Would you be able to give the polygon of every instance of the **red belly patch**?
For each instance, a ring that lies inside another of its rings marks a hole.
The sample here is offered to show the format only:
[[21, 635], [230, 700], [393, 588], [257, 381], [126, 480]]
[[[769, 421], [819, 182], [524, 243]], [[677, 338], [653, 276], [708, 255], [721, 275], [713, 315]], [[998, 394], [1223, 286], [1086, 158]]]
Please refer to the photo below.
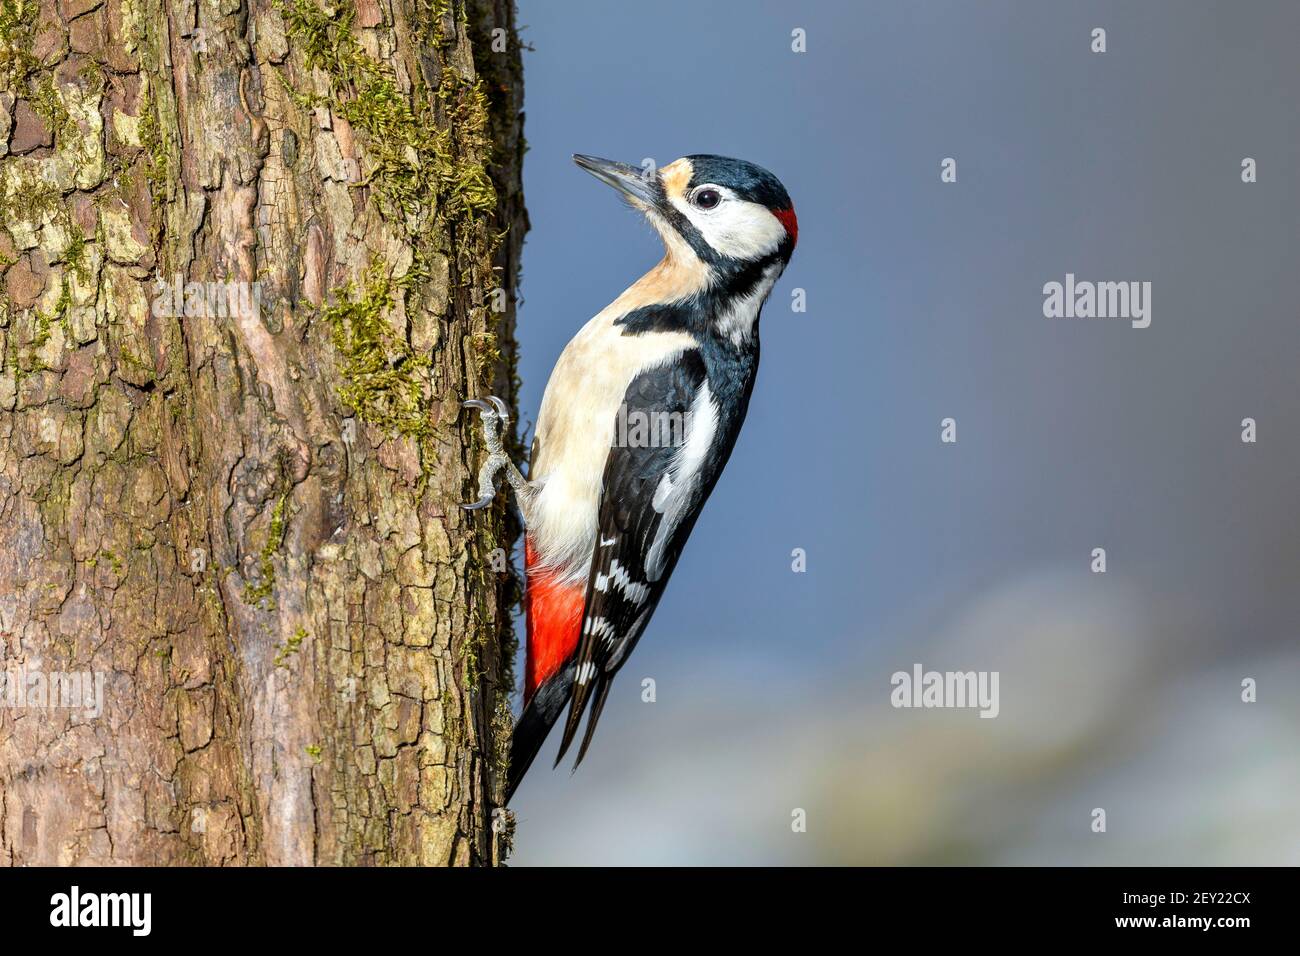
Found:
[[554, 572], [536, 568], [539, 559], [530, 536], [525, 536], [525, 560], [527, 579], [525, 596], [526, 612], [527, 647], [525, 673], [525, 707], [541, 684], [561, 669], [576, 652], [579, 641], [585, 600], [585, 583], [561, 583]]

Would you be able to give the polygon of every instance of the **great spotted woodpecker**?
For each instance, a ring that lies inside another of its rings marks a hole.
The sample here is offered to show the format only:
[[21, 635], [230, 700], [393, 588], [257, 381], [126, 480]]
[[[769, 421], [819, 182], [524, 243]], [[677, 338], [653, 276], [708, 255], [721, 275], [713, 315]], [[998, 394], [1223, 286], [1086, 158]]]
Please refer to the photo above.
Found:
[[496, 427], [508, 417], [500, 399], [466, 401], [481, 412], [489, 456], [479, 472], [479, 509], [492, 502], [495, 475], [503, 469], [515, 492], [525, 526], [527, 645], [524, 709], [514, 731], [506, 789], [507, 802], [567, 703], [568, 712], [557, 764], [573, 741], [585, 708], [591, 709], [575, 766], [586, 753], [615, 675], [641, 637], [701, 510], [729, 457], [747, 411], [759, 361], [759, 312], [793, 252], [797, 238], [797, 219], [786, 190], [773, 174], [747, 161], [694, 154], [653, 171], [577, 154], [576, 164], [613, 187], [648, 218], [666, 245], [664, 259], [585, 325], [565, 348], [548, 382], [535, 430], [530, 472], [527, 481], [504, 453]]

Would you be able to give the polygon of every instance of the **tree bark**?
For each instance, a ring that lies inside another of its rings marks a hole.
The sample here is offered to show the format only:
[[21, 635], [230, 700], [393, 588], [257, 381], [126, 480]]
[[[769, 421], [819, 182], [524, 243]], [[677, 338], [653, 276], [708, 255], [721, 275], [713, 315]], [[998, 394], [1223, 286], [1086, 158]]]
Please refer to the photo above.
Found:
[[[504, 856], [510, 821], [492, 803], [508, 734], [516, 579], [506, 560], [516, 530], [501, 503], [487, 513], [462, 512], [482, 450], [476, 420], [459, 409], [464, 397], [496, 393], [514, 402], [514, 284], [526, 221], [521, 194], [521, 68], [511, 0], [0, 0], [0, 264], [0, 674], [0, 862], [23, 864], [493, 864]], [[85, 700], [60, 699], [53, 686], [78, 674]], [[97, 677], [103, 680], [102, 714], [88, 703]]]

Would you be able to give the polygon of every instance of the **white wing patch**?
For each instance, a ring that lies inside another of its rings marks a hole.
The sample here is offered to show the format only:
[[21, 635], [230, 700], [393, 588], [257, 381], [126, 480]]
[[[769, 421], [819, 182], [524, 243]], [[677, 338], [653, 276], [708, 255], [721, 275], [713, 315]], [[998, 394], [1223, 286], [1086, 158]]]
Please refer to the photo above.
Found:
[[673, 482], [670, 474], [665, 473], [656, 489], [655, 493], [652, 500], [652, 507], [658, 512], [662, 512], [666, 501], [673, 491]]
[[647, 578], [652, 582], [659, 579], [664, 569], [664, 551], [688, 507], [699, 480], [699, 473], [716, 435], [718, 411], [706, 382], [701, 385], [691, 409], [688, 434], [669, 471], [664, 476], [656, 490], [652, 503], [653, 508], [663, 515], [645, 562]]

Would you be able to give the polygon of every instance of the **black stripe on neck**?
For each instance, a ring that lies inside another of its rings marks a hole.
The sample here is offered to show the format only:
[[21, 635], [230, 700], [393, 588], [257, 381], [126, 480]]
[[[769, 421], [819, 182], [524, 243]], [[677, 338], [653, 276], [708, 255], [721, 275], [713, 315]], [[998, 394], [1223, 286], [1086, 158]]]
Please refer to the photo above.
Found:
[[[787, 239], [775, 252], [755, 260], [739, 260], [715, 256], [714, 262], [710, 264], [711, 281], [708, 288], [680, 301], [654, 304], [637, 308], [614, 320], [614, 325], [622, 328], [625, 335], [637, 335], [660, 331], [685, 331], [701, 339], [717, 336], [716, 319], [733, 300], [753, 294], [768, 268], [784, 261], [789, 252]], [[753, 339], [757, 338], [758, 314], [753, 325]]]

